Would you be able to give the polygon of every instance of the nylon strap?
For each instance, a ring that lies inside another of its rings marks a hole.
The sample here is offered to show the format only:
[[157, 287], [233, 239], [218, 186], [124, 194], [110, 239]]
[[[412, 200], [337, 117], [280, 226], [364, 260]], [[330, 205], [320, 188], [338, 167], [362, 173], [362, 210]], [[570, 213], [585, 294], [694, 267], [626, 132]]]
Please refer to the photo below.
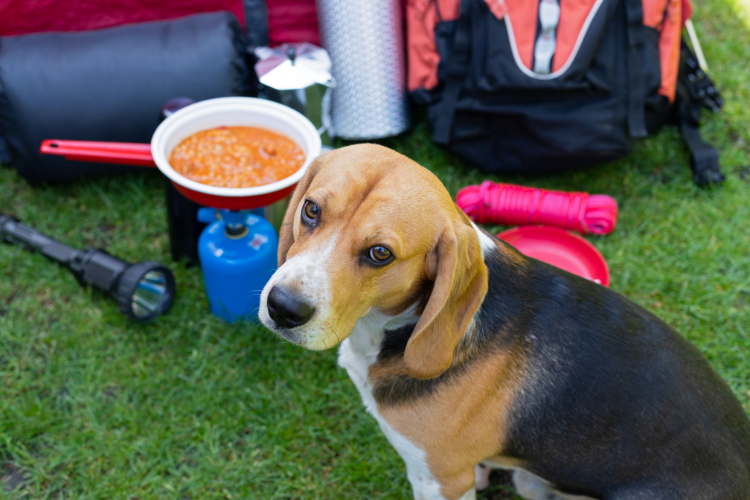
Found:
[[[702, 139], [699, 129], [699, 122], [702, 104], [691, 92], [691, 89], [683, 85], [678, 85], [677, 100], [680, 131], [683, 140], [690, 153], [690, 163], [693, 174], [693, 182], [698, 185], [705, 185], [710, 183], [717, 184], [721, 183], [726, 178], [721, 174], [718, 151], [713, 146]], [[680, 78], [688, 79], [681, 74]]]
[[711, 145], [703, 140], [699, 131], [701, 109], [705, 107], [718, 113], [723, 106], [724, 102], [710, 79], [700, 67], [698, 62], [683, 40], [681, 44], [681, 65], [677, 83], [676, 102], [678, 109], [679, 124], [682, 137], [691, 155], [690, 162], [693, 173], [693, 181], [698, 185], [719, 184], [726, 178], [721, 174], [718, 151]]
[[627, 27], [628, 55], [628, 125], [629, 135], [634, 138], [641, 138], [648, 136], [645, 124], [645, 112], [644, 108], [645, 86], [641, 56], [644, 39], [642, 0], [625, 0]]
[[722, 182], [725, 178], [720, 171], [718, 151], [712, 146], [704, 141], [701, 137], [698, 127], [689, 120], [681, 116], [680, 123], [680, 129], [683, 140], [691, 155], [690, 163], [693, 174], [693, 180], [696, 185], [705, 185], [711, 183], [718, 184]]
[[10, 164], [12, 160], [10, 149], [6, 140], [2, 134], [2, 130], [0, 130], [0, 163]]
[[461, 0], [460, 16], [456, 26], [453, 47], [447, 69], [447, 78], [441, 101], [438, 106], [437, 118], [433, 132], [433, 141], [440, 144], [448, 144], [450, 140], [455, 110], [467, 71], [468, 64], [470, 59], [471, 33], [471, 4], [472, 0]]

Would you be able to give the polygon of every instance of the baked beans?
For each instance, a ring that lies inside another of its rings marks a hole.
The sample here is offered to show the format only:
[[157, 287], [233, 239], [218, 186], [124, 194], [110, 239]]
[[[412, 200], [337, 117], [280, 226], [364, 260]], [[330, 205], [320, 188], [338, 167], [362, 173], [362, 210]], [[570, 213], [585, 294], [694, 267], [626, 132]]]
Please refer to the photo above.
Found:
[[185, 177], [200, 183], [221, 187], [243, 188], [269, 184], [290, 176], [302, 166], [305, 160], [304, 154], [299, 146], [289, 138], [262, 128], [239, 126], [224, 126], [202, 131], [192, 135], [180, 143], [170, 155], [169, 162], [173, 169]]

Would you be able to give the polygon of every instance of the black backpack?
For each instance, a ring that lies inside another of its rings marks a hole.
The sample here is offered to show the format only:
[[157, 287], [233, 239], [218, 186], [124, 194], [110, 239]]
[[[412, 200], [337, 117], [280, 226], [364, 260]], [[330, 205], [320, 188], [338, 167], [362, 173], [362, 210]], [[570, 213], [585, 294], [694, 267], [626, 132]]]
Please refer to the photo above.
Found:
[[426, 106], [434, 141], [490, 172], [548, 173], [603, 163], [627, 155], [633, 139], [648, 136], [667, 123], [678, 124], [689, 151], [696, 184], [721, 183], [717, 150], [702, 140], [698, 131], [701, 106], [718, 111], [724, 102], [681, 37], [682, 28], [692, 9], [687, 0], [591, 0], [572, 2], [561, 0], [410, 0], [407, 10], [409, 65], [409, 90], [416, 103]]

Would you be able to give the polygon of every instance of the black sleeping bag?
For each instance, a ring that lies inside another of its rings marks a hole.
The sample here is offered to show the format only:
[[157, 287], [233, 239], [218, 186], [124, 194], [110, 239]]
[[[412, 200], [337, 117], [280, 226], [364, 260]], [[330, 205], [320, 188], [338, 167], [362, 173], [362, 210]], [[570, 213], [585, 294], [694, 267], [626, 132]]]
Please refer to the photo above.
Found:
[[196, 15], [176, 20], [144, 23], [85, 32], [37, 34], [0, 38], [0, 161], [14, 165], [20, 174], [32, 183], [65, 181], [92, 174], [120, 172], [132, 167], [71, 161], [38, 153], [42, 139], [58, 139], [148, 143], [159, 121], [160, 108], [169, 98], [185, 96], [198, 101], [217, 97], [251, 95], [252, 88], [246, 55], [247, 44], [238, 21], [231, 13], [219, 12]]

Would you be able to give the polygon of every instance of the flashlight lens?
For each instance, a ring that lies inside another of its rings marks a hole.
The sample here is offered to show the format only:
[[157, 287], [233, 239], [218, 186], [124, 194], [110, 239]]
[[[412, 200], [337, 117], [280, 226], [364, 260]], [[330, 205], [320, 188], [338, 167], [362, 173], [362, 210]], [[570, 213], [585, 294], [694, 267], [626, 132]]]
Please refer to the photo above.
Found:
[[131, 304], [131, 308], [134, 315], [140, 319], [152, 316], [161, 307], [164, 298], [168, 290], [167, 285], [167, 279], [162, 271], [153, 270], [146, 273], [138, 282], [132, 295]]

